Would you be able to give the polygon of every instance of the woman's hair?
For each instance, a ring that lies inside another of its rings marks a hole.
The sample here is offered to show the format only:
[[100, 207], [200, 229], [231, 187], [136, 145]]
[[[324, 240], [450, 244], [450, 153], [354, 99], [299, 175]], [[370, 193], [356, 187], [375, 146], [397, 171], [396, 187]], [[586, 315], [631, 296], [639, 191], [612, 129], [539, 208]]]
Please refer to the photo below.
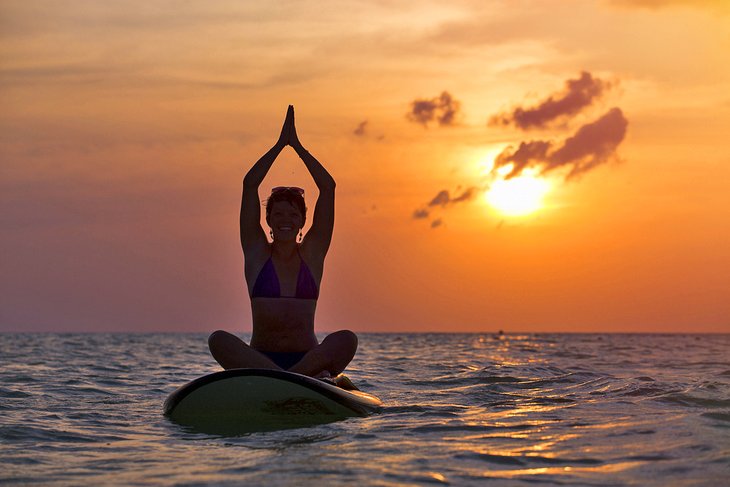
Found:
[[297, 191], [297, 189], [291, 189], [287, 188], [284, 189], [272, 191], [265, 204], [266, 212], [266, 220], [268, 224], [272, 208], [275, 202], [285, 201], [291, 204], [299, 210], [303, 218], [303, 225], [306, 220], [306, 213], [307, 209], [304, 201], [303, 192]]

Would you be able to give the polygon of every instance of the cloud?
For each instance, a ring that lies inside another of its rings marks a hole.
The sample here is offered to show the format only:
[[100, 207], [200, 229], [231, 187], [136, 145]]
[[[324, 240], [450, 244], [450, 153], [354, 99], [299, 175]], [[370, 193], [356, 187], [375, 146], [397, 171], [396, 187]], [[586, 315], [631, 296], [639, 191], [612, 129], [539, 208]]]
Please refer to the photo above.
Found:
[[430, 213], [427, 209], [418, 209], [414, 211], [413, 216], [414, 219], [423, 219], [428, 217]]
[[524, 131], [534, 128], [542, 128], [554, 121], [575, 115], [601, 97], [613, 84], [593, 77], [590, 73], [583, 71], [578, 79], [570, 79], [565, 82], [565, 91], [552, 95], [535, 107], [529, 108], [516, 107], [512, 112], [493, 116], [489, 121], [489, 125], [501, 125], [505, 126], [513, 124]]
[[472, 199], [480, 188], [474, 187], [469, 187], [460, 194], [452, 198], [448, 190], [441, 190], [428, 204], [428, 206], [438, 206], [445, 207], [451, 204], [468, 201]]
[[377, 141], [381, 141], [385, 139], [385, 135], [383, 133], [377, 134], [372, 132], [370, 123], [367, 119], [358, 124], [356, 128], [351, 132], [356, 136], [364, 139], [366, 138], [373, 139]]
[[628, 121], [619, 108], [613, 108], [596, 121], [586, 124], [579, 128], [575, 134], [567, 139], [556, 149], [551, 151], [553, 143], [549, 141], [539, 141], [522, 142], [514, 152], [510, 146], [502, 152], [495, 160], [493, 171], [509, 165], [513, 165], [512, 169], [505, 179], [512, 178], [519, 175], [528, 167], [537, 169], [542, 173], [561, 168], [569, 168], [566, 180], [586, 172], [612, 159], [615, 155], [616, 150], [625, 137]]
[[464, 202], [473, 199], [477, 192], [478, 192], [478, 188], [474, 187], [470, 187], [465, 190], [462, 194], [452, 199], [450, 203]]
[[567, 139], [562, 147], [555, 151], [550, 157], [550, 169], [567, 165], [572, 166], [568, 178], [587, 171], [594, 167], [607, 161], [613, 156], [618, 146], [623, 140], [627, 131], [628, 122], [619, 108], [614, 108], [596, 121], [582, 126], [575, 135]]
[[504, 177], [507, 179], [517, 176], [527, 167], [539, 164], [546, 160], [547, 152], [552, 144], [548, 141], [532, 141], [528, 142], [521, 142], [517, 150], [511, 153], [511, 147], [506, 148], [503, 152], [498, 155], [495, 161], [494, 169], [512, 164], [514, 168]]
[[[545, 140], [524, 140], [516, 147], [508, 146], [495, 158], [491, 174], [482, 180], [482, 185], [458, 187], [453, 195], [446, 189], [441, 190], [420, 208], [413, 212], [413, 219], [430, 219], [431, 228], [440, 227], [444, 223], [439, 213], [452, 208], [455, 204], [469, 201], [490, 188], [491, 183], [498, 179], [510, 179], [521, 175], [528, 169], [541, 175], [557, 169], [568, 181], [618, 157], [615, 152], [626, 136], [628, 121], [620, 108], [614, 107], [595, 120], [578, 126], [570, 136]], [[501, 124], [513, 124], [524, 131], [534, 127], [545, 127], [554, 121], [561, 120], [561, 132], [570, 127], [576, 116], [595, 102], [614, 84], [593, 77], [590, 73], [583, 71], [579, 77], [567, 80], [565, 89], [562, 93], [552, 95], [533, 108], [526, 109], [517, 107], [513, 113], [492, 118]], [[434, 118], [435, 102], [420, 100], [413, 103], [412, 120], [422, 120], [425, 125]], [[418, 112], [418, 103], [422, 104]]]
[[447, 91], [443, 91], [440, 96], [430, 99], [418, 99], [411, 102], [411, 111], [405, 116], [411, 121], [427, 126], [429, 122], [436, 121], [442, 126], [449, 126], [455, 124], [455, 119], [460, 109], [460, 102], [456, 100]]
[[441, 190], [428, 204], [428, 206], [445, 206], [449, 203], [450, 199], [449, 192], [446, 190]]
[[360, 122], [356, 128], [353, 132], [354, 135], [359, 136], [364, 136], [366, 133], [366, 127], [368, 124], [368, 120], [363, 120], [365, 121]]
[[[443, 208], [447, 208], [456, 203], [466, 202], [472, 200], [483, 188], [473, 186], [467, 188], [457, 195], [452, 198], [448, 190], [441, 190], [427, 203], [425, 207], [418, 209], [413, 212], [413, 219], [425, 219], [431, 216], [431, 211], [427, 208], [439, 206]], [[441, 218], [437, 218], [431, 221], [431, 228], [435, 228], [443, 224], [443, 220]]]

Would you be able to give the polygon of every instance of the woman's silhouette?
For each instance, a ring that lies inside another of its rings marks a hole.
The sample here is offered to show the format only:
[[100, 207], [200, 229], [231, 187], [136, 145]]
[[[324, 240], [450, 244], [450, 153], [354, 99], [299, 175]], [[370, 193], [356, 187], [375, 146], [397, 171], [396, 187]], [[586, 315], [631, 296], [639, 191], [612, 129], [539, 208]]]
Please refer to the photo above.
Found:
[[[234, 335], [220, 329], [209, 336], [209, 348], [214, 358], [225, 368], [258, 368], [283, 369], [315, 377], [338, 375], [352, 359], [357, 348], [357, 337], [352, 331], [344, 330], [332, 333], [319, 343], [314, 332], [314, 318], [325, 259], [331, 240], [334, 223], [335, 195], [335, 181], [322, 165], [301, 145], [296, 132], [293, 106], [289, 105], [278, 142], [256, 162], [244, 178], [240, 219], [240, 233], [245, 262], [245, 276], [251, 301], [253, 324], [253, 331], [250, 346]], [[260, 203], [257, 190], [276, 158], [286, 145], [290, 145], [303, 161], [319, 189], [312, 226], [303, 239], [301, 232], [306, 220], [306, 210], [302, 188], [278, 187], [274, 188], [266, 203], [266, 218], [272, 242], [268, 241], [266, 234], [260, 223]]]

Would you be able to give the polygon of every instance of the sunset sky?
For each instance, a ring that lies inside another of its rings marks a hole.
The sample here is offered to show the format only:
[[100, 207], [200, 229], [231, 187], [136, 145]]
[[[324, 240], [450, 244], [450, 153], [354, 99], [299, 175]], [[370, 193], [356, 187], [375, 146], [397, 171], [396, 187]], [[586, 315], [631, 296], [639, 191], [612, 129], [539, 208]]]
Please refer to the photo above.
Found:
[[[719, 0], [317, 1], [4, 1], [0, 12], [0, 331], [251, 331], [251, 319], [238, 234], [241, 179], [253, 163], [276, 141], [288, 104], [294, 104], [300, 139], [338, 181], [336, 223], [317, 310], [317, 331], [347, 328], [360, 331], [653, 332], [730, 332], [730, 2]], [[261, 188], [261, 199], [276, 185], [300, 185], [313, 209], [317, 189], [292, 149], [285, 149]]]

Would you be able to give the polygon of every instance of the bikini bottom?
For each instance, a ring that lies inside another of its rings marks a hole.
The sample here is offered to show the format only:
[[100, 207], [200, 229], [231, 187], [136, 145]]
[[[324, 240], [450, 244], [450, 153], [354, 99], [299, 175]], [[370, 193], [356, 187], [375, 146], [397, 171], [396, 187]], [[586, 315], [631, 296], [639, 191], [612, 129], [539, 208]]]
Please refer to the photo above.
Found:
[[288, 370], [301, 360], [308, 352], [273, 352], [257, 350], [261, 353], [267, 357], [276, 364], [276, 365], [285, 370]]

